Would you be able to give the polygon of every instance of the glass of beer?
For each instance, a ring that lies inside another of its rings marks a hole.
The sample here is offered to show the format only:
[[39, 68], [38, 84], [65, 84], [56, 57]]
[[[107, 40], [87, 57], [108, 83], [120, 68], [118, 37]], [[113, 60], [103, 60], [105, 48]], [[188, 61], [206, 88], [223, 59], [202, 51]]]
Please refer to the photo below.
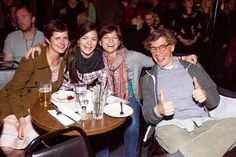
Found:
[[51, 103], [51, 99], [52, 87], [52, 83], [50, 82], [40, 82], [39, 85], [39, 95], [40, 105], [44, 106], [45, 107], [49, 107]]

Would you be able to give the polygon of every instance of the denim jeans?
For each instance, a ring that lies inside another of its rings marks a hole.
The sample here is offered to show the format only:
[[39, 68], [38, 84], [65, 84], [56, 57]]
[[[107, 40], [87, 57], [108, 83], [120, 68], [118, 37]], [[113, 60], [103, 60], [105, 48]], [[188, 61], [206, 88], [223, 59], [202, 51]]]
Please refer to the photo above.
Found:
[[140, 114], [140, 106], [138, 102], [134, 96], [132, 96], [129, 100], [129, 106], [132, 107], [133, 111], [133, 114], [131, 116], [131, 120], [129, 124], [127, 126], [124, 131], [124, 157], [136, 157], [137, 155], [137, 149], [139, 136], [140, 120], [139, 118]]

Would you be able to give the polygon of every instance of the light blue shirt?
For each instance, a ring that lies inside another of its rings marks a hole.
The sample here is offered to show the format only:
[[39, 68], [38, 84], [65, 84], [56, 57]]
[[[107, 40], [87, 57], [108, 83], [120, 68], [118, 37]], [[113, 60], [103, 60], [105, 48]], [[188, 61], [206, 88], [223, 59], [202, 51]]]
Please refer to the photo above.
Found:
[[29, 48], [37, 44], [44, 44], [44, 36], [42, 32], [38, 30], [36, 32], [35, 37], [29, 40], [25, 40], [25, 39], [21, 30], [17, 30], [9, 34], [8, 35], [5, 41], [3, 52], [6, 54], [10, 54], [12, 55], [14, 60], [20, 62], [21, 59], [25, 54]]

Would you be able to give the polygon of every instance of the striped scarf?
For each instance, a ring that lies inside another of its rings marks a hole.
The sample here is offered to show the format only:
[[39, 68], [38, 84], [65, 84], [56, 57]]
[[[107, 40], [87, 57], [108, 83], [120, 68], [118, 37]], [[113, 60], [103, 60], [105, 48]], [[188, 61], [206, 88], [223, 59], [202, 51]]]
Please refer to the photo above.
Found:
[[126, 74], [126, 70], [125, 59], [127, 55], [127, 49], [125, 48], [116, 51], [116, 56], [114, 61], [112, 62], [114, 63], [109, 63], [108, 54], [108, 53], [104, 51], [103, 54], [103, 58], [105, 66], [105, 69], [107, 73], [108, 77], [108, 83], [113, 95], [123, 99], [128, 100], [129, 96], [128, 89], [128, 79]]

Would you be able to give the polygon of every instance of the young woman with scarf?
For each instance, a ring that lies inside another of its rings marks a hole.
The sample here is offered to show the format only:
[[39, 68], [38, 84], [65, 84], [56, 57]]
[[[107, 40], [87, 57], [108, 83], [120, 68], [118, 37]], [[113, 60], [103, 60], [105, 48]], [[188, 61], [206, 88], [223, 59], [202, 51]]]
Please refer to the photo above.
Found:
[[137, 149], [139, 133], [139, 116], [140, 112], [139, 97], [138, 89], [139, 91], [139, 79], [142, 67], [150, 67], [154, 65], [154, 64], [151, 58], [144, 55], [140, 53], [133, 51], [129, 51], [123, 46], [123, 42], [121, 31], [119, 27], [115, 25], [105, 25], [100, 31], [99, 35], [100, 39], [99, 43], [103, 49], [103, 59], [105, 66], [106, 72], [108, 76], [108, 83], [113, 95], [129, 101], [129, 106], [131, 106], [134, 112], [131, 116], [131, 119], [125, 128], [124, 133], [124, 157], [133, 157], [137, 156]]
[[105, 82], [107, 79], [105, 72], [104, 65], [102, 57], [102, 53], [97, 50], [98, 37], [96, 25], [95, 24], [90, 22], [85, 22], [87, 23], [82, 24], [78, 27], [77, 32], [73, 41], [72, 42], [68, 51], [68, 54], [65, 74], [64, 75], [64, 80], [61, 89], [72, 89], [74, 88], [74, 84], [79, 85], [90, 85], [95, 82], [94, 81], [98, 79], [98, 81], [106, 83]]

